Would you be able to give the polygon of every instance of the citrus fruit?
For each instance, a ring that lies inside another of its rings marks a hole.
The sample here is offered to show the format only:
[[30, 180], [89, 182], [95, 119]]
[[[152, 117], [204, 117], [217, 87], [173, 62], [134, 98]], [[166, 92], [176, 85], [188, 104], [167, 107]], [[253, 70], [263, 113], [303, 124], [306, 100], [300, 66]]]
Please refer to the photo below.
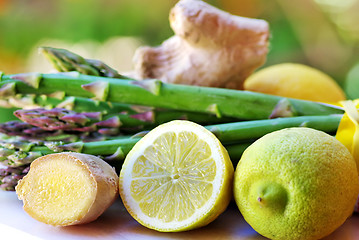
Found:
[[284, 129], [270, 133], [257, 140], [245, 150], [236, 168], [234, 179], [234, 197], [238, 207], [244, 218], [258, 233], [271, 239], [283, 239], [287, 240], [296, 239], [319, 239], [328, 235], [344, 223], [347, 218], [352, 214], [359, 191], [358, 173], [354, 159], [344, 145], [333, 137], [323, 132], [309, 128], [302, 127]]
[[346, 99], [345, 93], [337, 83], [328, 75], [314, 68], [302, 64], [286, 63], [282, 63], [264, 68], [258, 71], [247, 78], [244, 83], [244, 89], [246, 90], [280, 96], [299, 99], [323, 102], [337, 102]]
[[153, 129], [140, 140], [127, 155], [120, 173], [120, 195], [127, 210], [138, 222], [149, 228], [164, 232], [182, 231], [197, 228], [208, 224], [226, 209], [232, 196], [233, 172], [233, 166], [225, 149], [216, 137], [209, 131], [200, 125], [184, 120], [176, 120], [161, 125]]

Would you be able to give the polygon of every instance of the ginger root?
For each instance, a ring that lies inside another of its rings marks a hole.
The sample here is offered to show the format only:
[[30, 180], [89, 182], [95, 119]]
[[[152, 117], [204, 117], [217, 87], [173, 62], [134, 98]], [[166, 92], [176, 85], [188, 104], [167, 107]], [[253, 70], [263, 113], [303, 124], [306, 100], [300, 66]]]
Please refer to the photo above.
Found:
[[140, 47], [136, 52], [134, 57], [135, 71], [135, 77], [139, 79], [154, 78], [170, 83], [230, 88], [237, 89], [243, 89], [243, 81], [257, 68], [265, 62], [268, 49], [269, 27], [267, 22], [263, 20], [247, 18], [233, 15], [218, 9], [200, 0], [181, 0], [171, 9], [170, 16], [170, 25], [174, 31], [175, 35], [165, 41], [159, 47]]
[[20, 200], [23, 200], [24, 209], [30, 216], [39, 221], [48, 224], [56, 226], [64, 226], [87, 223], [95, 220], [113, 203], [118, 196], [118, 175], [112, 167], [100, 158], [91, 155], [78, 153], [57, 153], [43, 156], [35, 160], [30, 166], [30, 170], [26, 176], [20, 181], [16, 187], [16, 192]]

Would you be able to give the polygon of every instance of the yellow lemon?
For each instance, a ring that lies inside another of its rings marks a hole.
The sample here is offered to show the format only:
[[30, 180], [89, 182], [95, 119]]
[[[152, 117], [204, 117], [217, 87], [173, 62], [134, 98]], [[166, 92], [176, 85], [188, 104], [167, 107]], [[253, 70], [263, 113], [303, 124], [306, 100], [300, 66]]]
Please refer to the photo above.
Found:
[[323, 102], [337, 102], [346, 99], [345, 93], [337, 83], [328, 75], [314, 68], [302, 64], [286, 63], [282, 63], [264, 68], [253, 74], [244, 81], [244, 89], [246, 90], [280, 96], [299, 99]]
[[168, 232], [181, 231], [197, 228], [208, 224], [226, 209], [232, 196], [233, 172], [233, 166], [225, 149], [216, 137], [204, 127], [188, 121], [176, 120], [161, 125], [152, 130], [137, 143], [129, 153], [126, 158], [120, 173], [120, 195], [127, 210], [138, 222], [147, 227], [155, 230]]
[[285, 129], [270, 133], [259, 139], [246, 149], [236, 168], [234, 180], [234, 197], [240, 211], [247, 222], [260, 234], [271, 239], [283, 239], [287, 240], [298, 239], [320, 239], [328, 235], [344, 223], [347, 218], [352, 214], [359, 190], [358, 174], [355, 161], [346, 147], [333, 137], [321, 131], [303, 127]]

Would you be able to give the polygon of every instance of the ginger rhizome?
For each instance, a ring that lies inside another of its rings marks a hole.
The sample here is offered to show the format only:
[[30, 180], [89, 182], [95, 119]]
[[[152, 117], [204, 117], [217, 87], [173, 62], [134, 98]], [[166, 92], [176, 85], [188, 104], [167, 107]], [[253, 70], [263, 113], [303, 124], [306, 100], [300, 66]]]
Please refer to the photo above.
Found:
[[136, 52], [134, 57], [135, 69], [135, 76], [140, 79], [155, 78], [165, 82], [182, 84], [239, 89], [243, 89], [243, 81], [260, 66], [265, 62], [268, 49], [269, 27], [267, 22], [263, 20], [248, 18], [232, 15], [229, 13], [218, 9], [202, 1], [196, 0], [180, 0], [171, 10], [169, 18], [171, 27], [174, 31], [175, 35], [165, 41], [159, 47], [140, 47]]
[[37, 159], [31, 164], [29, 173], [17, 184], [16, 191], [19, 199], [23, 201], [24, 205], [24, 209], [30, 216], [39, 221], [48, 224], [56, 226], [63, 226], [87, 223], [95, 220], [118, 198], [118, 176], [114, 169], [107, 163], [101, 159], [92, 155], [77, 153], [57, 153], [43, 156]]

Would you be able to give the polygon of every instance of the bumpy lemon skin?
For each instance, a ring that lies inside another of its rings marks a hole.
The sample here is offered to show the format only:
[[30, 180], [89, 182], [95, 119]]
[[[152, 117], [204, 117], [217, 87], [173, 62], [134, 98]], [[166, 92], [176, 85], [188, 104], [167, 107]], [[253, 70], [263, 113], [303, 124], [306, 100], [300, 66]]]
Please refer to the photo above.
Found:
[[[333, 137], [323, 132], [307, 128], [290, 128], [268, 134], [253, 143], [244, 153], [235, 170], [234, 183], [234, 199], [245, 220], [260, 234], [271, 239], [295, 240], [303, 239], [308, 240], [320, 239], [330, 234], [343, 224], [352, 213], [359, 191], [358, 173], [354, 159], [346, 148]], [[281, 200], [278, 204], [272, 204], [276, 198]], [[267, 189], [270, 185], [274, 185], [274, 190]], [[280, 196], [273, 196], [277, 190]], [[269, 204], [264, 203], [267, 199]]]
[[298, 99], [322, 102], [335, 103], [346, 99], [345, 93], [335, 80], [328, 75], [314, 68], [302, 64], [290, 63], [283, 63], [274, 65], [261, 69], [247, 78], [244, 83], [244, 89], [250, 91], [259, 92], [274, 95]]

